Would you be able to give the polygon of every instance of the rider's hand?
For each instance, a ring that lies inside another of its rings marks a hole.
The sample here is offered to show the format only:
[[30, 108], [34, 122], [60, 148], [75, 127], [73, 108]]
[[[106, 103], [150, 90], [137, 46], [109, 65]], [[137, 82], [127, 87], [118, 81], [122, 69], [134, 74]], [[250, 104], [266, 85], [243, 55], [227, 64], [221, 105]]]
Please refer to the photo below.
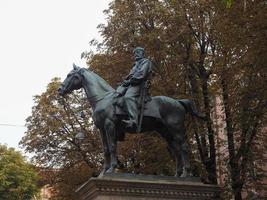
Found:
[[130, 80], [131, 79], [133, 75], [131, 74], [127, 75], [125, 78], [124, 76], [124, 80]]
[[130, 85], [130, 80], [124, 80], [122, 84], [122, 86], [127, 87]]

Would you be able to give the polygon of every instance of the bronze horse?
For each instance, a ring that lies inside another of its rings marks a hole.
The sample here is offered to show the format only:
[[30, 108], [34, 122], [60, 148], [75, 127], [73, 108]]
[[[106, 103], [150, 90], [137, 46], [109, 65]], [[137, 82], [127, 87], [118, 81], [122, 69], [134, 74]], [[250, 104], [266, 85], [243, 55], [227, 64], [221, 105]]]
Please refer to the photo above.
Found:
[[[104, 168], [101, 174], [114, 172], [115, 168], [118, 166], [117, 153], [117, 141], [122, 141], [124, 137], [125, 132], [131, 133], [135, 133], [135, 130], [128, 130], [120, 120], [127, 118], [127, 114], [120, 108], [114, 104], [119, 94], [102, 78], [92, 71], [84, 68], [80, 68], [74, 65], [74, 69], [70, 71], [66, 78], [58, 90], [60, 95], [64, 95], [80, 88], [84, 88], [88, 99], [93, 109], [93, 120], [96, 126], [100, 130], [104, 151]], [[204, 118], [196, 112], [191, 101], [187, 99], [177, 100], [164, 96], [155, 96], [146, 105], [141, 128], [141, 132], [150, 131], [156, 131], [167, 141], [168, 147], [176, 162], [176, 176], [186, 177], [191, 175], [188, 145], [186, 139], [185, 127], [184, 126], [185, 115], [188, 111], [193, 115], [199, 118]]]

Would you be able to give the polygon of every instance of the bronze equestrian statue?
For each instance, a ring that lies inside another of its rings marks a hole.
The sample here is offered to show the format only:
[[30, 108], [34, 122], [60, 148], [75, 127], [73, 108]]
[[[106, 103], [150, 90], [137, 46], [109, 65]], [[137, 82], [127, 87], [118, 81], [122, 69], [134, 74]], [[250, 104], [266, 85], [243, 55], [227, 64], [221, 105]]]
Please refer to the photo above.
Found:
[[[112, 88], [105, 80], [89, 69], [81, 68], [74, 65], [73, 70], [69, 72], [59, 89], [59, 94], [63, 96], [77, 89], [84, 88], [87, 98], [91, 105], [93, 110], [93, 120], [96, 126], [100, 130], [104, 153], [104, 168], [101, 174], [114, 172], [118, 165], [117, 156], [117, 141], [123, 141], [125, 133], [136, 133], [136, 129], [132, 126], [128, 126], [128, 124], [133, 125], [135, 121], [133, 123], [128, 121], [128, 112], [124, 112], [124, 108], [113, 102], [117, 102], [120, 97], [120, 93]], [[189, 153], [184, 124], [185, 116], [187, 112], [199, 118], [203, 118], [195, 109], [192, 101], [186, 99], [178, 100], [164, 96], [155, 96], [145, 104], [145, 108], [143, 112], [143, 117], [140, 132], [156, 131], [167, 141], [168, 147], [176, 162], [176, 176], [187, 177], [191, 175], [190, 162], [188, 153]], [[132, 116], [130, 116], [130, 120], [136, 120], [136, 113]], [[134, 81], [135, 80], [130, 78], [129, 82]], [[127, 108], [132, 108], [128, 104]], [[132, 90], [128, 88], [129, 92]]]

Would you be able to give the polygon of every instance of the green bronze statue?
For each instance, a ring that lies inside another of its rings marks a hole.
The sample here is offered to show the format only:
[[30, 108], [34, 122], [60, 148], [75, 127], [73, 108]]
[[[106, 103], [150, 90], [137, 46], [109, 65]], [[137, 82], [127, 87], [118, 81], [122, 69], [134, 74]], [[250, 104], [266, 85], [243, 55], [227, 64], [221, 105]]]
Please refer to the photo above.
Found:
[[[121, 87], [116, 90], [111, 87], [105, 80], [89, 69], [81, 68], [74, 65], [59, 89], [59, 94], [63, 96], [75, 90], [82, 88], [84, 89], [93, 111], [93, 122], [100, 131], [104, 152], [104, 166], [101, 175], [108, 173], [112, 173], [118, 167], [117, 150], [117, 141], [123, 141], [126, 133], [130, 133], [154, 131], [158, 132], [166, 141], [169, 149], [176, 162], [176, 176], [186, 177], [191, 176], [191, 171], [188, 145], [186, 139], [186, 132], [184, 122], [187, 111], [192, 115], [203, 119], [204, 117], [197, 112], [192, 101], [188, 99], [175, 99], [164, 96], [155, 96], [145, 103], [146, 90], [147, 88], [146, 84], [152, 71], [151, 67], [151, 63], [148, 59], [144, 58], [144, 49], [139, 47], [134, 50], [135, 59], [135, 63], [130, 73], [124, 81]], [[125, 103], [120, 104], [118, 103], [121, 99]], [[126, 88], [124, 93], [120, 88]]]

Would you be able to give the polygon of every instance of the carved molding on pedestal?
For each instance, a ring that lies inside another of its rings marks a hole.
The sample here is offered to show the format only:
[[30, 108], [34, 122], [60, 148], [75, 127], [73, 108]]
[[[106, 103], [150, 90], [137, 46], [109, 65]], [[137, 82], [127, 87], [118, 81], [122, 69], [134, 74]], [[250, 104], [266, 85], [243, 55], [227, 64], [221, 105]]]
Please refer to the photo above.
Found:
[[[92, 178], [81, 186], [77, 191], [79, 193], [83, 200], [91, 200], [95, 199], [98, 195], [109, 197], [107, 196], [133, 197], [147, 198], [154, 199], [196, 199], [200, 200], [215, 199], [219, 199], [219, 195], [220, 191], [219, 187], [215, 185], [202, 184], [201, 182], [180, 180], [176, 178], [172, 180], [168, 180], [153, 178], [153, 180], [144, 178], [140, 180], [141, 179], [134, 179], [133, 176], [130, 178], [123, 177], [119, 177], [111, 176], [113, 177]], [[158, 175], [153, 177], [159, 177]]]

